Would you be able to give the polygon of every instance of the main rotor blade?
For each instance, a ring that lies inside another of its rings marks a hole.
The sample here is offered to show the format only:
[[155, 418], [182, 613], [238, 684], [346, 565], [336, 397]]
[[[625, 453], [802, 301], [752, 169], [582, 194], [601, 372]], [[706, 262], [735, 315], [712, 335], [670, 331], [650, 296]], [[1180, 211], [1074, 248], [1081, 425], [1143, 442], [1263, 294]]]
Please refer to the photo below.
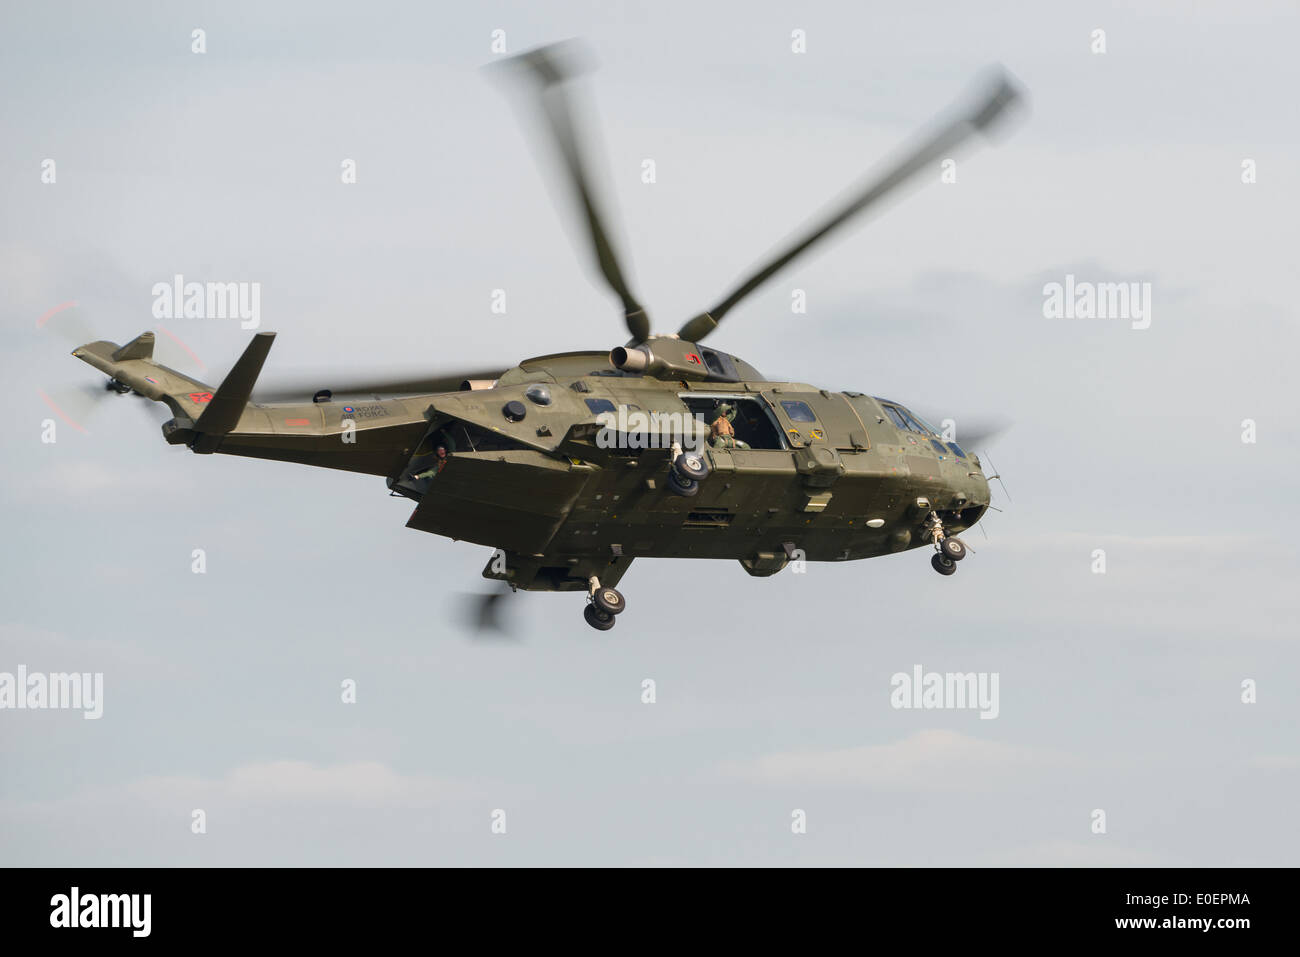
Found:
[[[966, 450], [984, 446], [1012, 428], [1013, 422], [1004, 416], [970, 416], [964, 415], [949, 417], [942, 416], [928, 416], [923, 422], [932, 429], [937, 427], [941, 437], [946, 438], [950, 433], [954, 442]], [[953, 426], [951, 433], [947, 428], [949, 421]]]
[[713, 330], [728, 311], [778, 271], [819, 241], [902, 185], [919, 171], [944, 158], [957, 146], [975, 132], [986, 128], [1021, 95], [1005, 73], [999, 71], [987, 83], [988, 88], [973, 103], [941, 127], [922, 143], [858, 193], [845, 205], [745, 280], [727, 297], [711, 309], [691, 319], [681, 327], [678, 334], [681, 339], [695, 343]]
[[258, 386], [254, 391], [254, 400], [260, 402], [309, 402], [319, 390], [328, 390], [338, 396], [438, 394], [459, 391], [466, 380], [496, 380], [505, 370], [467, 371], [451, 374], [415, 376], [402, 378], [356, 380], [342, 379], [323, 374], [310, 380], [302, 379], [296, 381], [273, 383], [264, 388]]
[[957, 443], [964, 448], [983, 447], [1000, 436], [1012, 427], [1012, 423], [1006, 420], [994, 420], [987, 422], [977, 422], [974, 426], [963, 423], [958, 426], [956, 438]]
[[470, 637], [476, 639], [517, 640], [513, 621], [508, 614], [503, 614], [503, 599], [511, 594], [511, 589], [503, 587], [499, 590], [462, 595], [460, 599], [460, 617]]
[[650, 335], [650, 325], [647, 314], [630, 290], [604, 224], [608, 221], [597, 201], [579, 140], [570, 99], [562, 83], [575, 75], [567, 69], [567, 63], [580, 53], [576, 43], [548, 45], [505, 61], [526, 73], [537, 97], [537, 105], [545, 118], [547, 128], [561, 156], [566, 173], [580, 205], [598, 267], [608, 285], [619, 297], [624, 308], [627, 327], [633, 339], [640, 343]]

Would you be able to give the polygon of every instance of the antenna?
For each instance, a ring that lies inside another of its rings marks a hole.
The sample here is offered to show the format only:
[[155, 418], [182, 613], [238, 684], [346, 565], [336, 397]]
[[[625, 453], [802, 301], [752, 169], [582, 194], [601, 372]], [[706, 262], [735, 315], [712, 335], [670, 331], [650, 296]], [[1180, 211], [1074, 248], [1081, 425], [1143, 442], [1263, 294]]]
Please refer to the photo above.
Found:
[[1009, 502], [1013, 501], [1000, 475], [995, 473], [997, 473], [996, 467], [986, 452], [984, 456], [988, 461], [990, 465], [994, 470], [995, 474], [989, 477], [990, 480], [995, 479], [999, 482]]

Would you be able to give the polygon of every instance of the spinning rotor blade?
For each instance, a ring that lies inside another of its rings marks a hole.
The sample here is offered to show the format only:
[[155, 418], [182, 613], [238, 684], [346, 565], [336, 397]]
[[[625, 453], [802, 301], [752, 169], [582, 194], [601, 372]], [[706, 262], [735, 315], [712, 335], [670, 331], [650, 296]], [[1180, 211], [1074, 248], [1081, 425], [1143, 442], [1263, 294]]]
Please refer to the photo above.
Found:
[[459, 618], [469, 637], [480, 640], [489, 639], [513, 641], [517, 639], [513, 622], [508, 615], [503, 615], [503, 600], [512, 593], [507, 587], [499, 590], [469, 594], [461, 594], [459, 604]]
[[580, 204], [598, 267], [606, 282], [621, 300], [629, 333], [636, 342], [644, 341], [651, 333], [647, 313], [631, 292], [604, 224], [607, 220], [598, 205], [579, 141], [569, 97], [562, 84], [573, 75], [566, 67], [580, 51], [575, 43], [544, 46], [506, 61], [528, 76], [537, 97], [537, 104], [546, 121], [546, 126], [560, 154], [571, 185]]
[[989, 126], [1004, 110], [1018, 99], [1020, 94], [1007, 76], [999, 70], [988, 83], [988, 87], [976, 101], [942, 126], [920, 145], [861, 190], [845, 205], [745, 280], [727, 297], [711, 309], [691, 319], [681, 327], [678, 334], [681, 339], [695, 343], [712, 331], [728, 311], [783, 267], [852, 218], [865, 211], [902, 185], [919, 171], [945, 157], [972, 134]]
[[37, 326], [39, 330], [54, 334], [69, 344], [70, 348], [74, 348], [95, 338], [86, 320], [75, 307], [77, 303], [68, 303], [49, 312], [38, 321]]
[[[969, 450], [986, 445], [1010, 429], [1014, 425], [1012, 421], [1003, 417], [974, 417], [962, 415], [951, 417], [955, 424], [953, 439], [962, 448]], [[942, 416], [930, 416], [925, 420], [931, 428], [935, 428], [934, 423], [940, 423], [939, 432], [942, 438], [948, 434], [943, 426], [950, 420]]]
[[[40, 396], [48, 407], [65, 423], [80, 432], [88, 432], [88, 423], [105, 405], [106, 400], [124, 398], [106, 379], [103, 385], [93, 386], [89, 384], [56, 388], [47, 393], [43, 390], [37, 390]], [[155, 426], [161, 421], [154, 412], [154, 408], [166, 410], [147, 401], [129, 401], [128, 404], [141, 410]], [[141, 398], [137, 393], [128, 397], [134, 400]]]
[[437, 394], [460, 391], [465, 381], [496, 380], [505, 370], [498, 369], [461, 372], [453, 374], [418, 376], [380, 380], [331, 380], [330, 375], [322, 375], [310, 380], [273, 384], [264, 389], [259, 387], [254, 390], [258, 402], [281, 402], [310, 401], [317, 391], [327, 389], [337, 396], [362, 395], [408, 395]]
[[956, 439], [958, 444], [964, 448], [983, 447], [1011, 428], [1012, 423], [1004, 420], [996, 420], [989, 422], [978, 422], [973, 425], [965, 424], [958, 427]]

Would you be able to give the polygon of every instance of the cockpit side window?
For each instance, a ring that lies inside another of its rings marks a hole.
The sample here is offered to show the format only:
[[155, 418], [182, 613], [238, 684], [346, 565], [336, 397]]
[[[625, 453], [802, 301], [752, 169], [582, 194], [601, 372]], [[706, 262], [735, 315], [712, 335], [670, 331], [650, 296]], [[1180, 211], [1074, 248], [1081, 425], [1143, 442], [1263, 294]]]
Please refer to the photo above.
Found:
[[941, 437], [940, 432], [933, 427], [930, 423], [913, 413], [909, 412], [909, 416], [919, 424], [924, 431], [926, 435], [934, 437]]
[[890, 419], [897, 428], [905, 431], [910, 428], [898, 409], [891, 405], [883, 404], [881, 405]]
[[929, 430], [918, 421], [911, 413], [904, 409], [899, 409], [906, 420], [910, 430], [918, 434], [924, 435], [928, 437], [930, 434]]
[[940, 434], [918, 417], [905, 408], [887, 403], [881, 402], [882, 407], [896, 427], [902, 430], [909, 431], [930, 438], [938, 438]]

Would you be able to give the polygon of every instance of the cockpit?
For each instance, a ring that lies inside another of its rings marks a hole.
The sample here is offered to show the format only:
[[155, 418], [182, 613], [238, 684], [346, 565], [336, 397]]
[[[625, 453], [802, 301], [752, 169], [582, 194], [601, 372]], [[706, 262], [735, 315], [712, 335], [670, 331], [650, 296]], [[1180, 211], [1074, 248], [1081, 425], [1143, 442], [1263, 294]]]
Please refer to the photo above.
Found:
[[900, 405], [889, 400], [876, 397], [886, 414], [896, 427], [905, 431], [910, 431], [931, 438], [940, 438], [941, 434], [918, 416]]
[[951, 453], [966, 459], [965, 451], [953, 441], [944, 442], [944, 435], [919, 416], [897, 403], [880, 397], [875, 397], [893, 425], [900, 430], [924, 437], [938, 454], [945, 455]]

